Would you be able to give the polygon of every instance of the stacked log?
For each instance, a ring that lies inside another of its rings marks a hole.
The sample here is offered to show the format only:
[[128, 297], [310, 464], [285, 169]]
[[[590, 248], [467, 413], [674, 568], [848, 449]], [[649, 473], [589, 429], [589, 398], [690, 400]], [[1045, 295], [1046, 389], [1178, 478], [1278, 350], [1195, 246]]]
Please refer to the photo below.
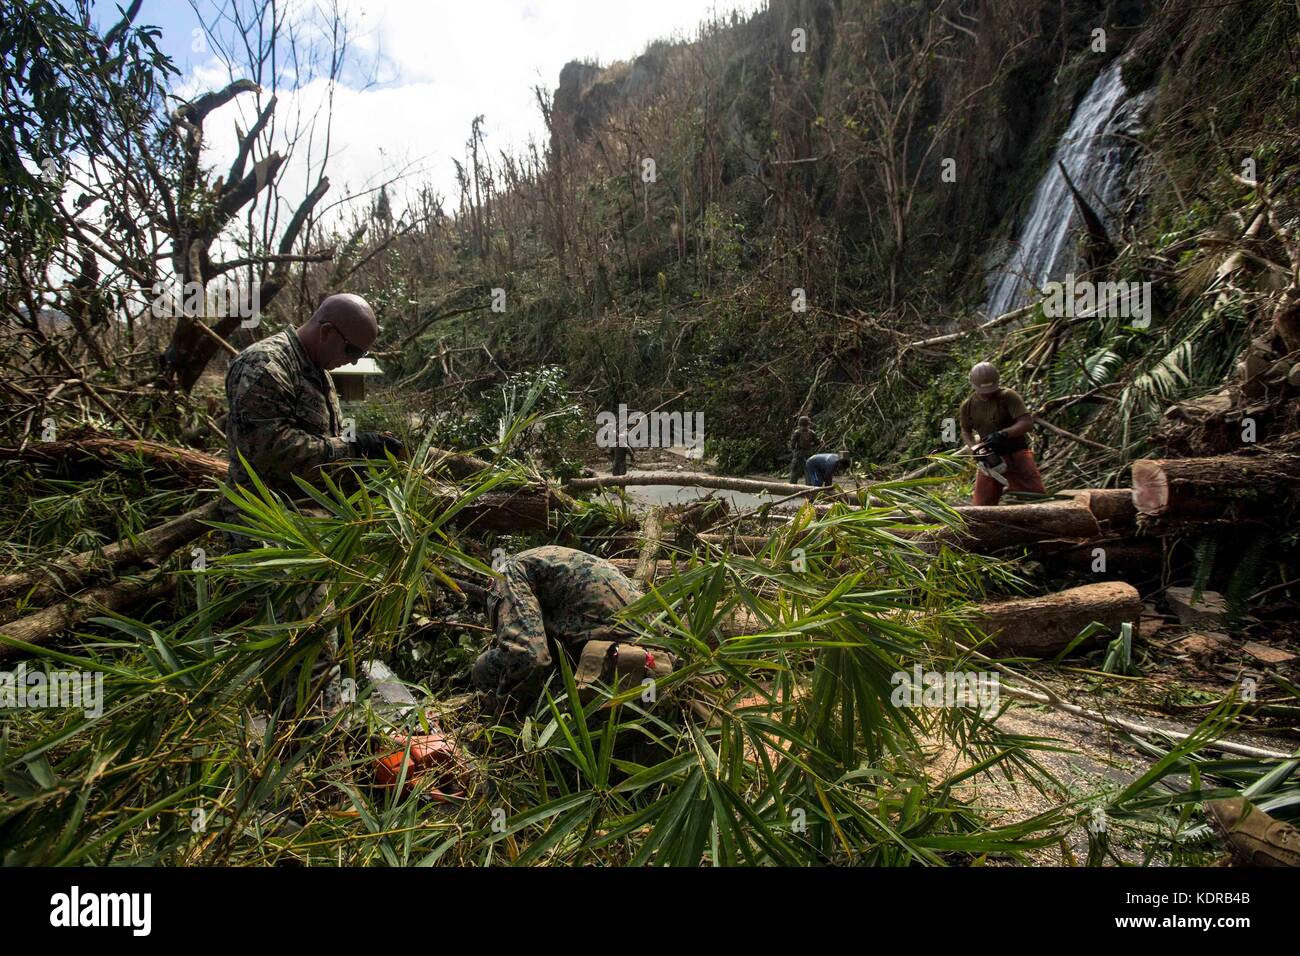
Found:
[[1124, 582], [1103, 582], [1069, 589], [1058, 593], [983, 604], [978, 609], [975, 622], [990, 638], [997, 651], [1003, 655], [1030, 657], [1051, 657], [1061, 652], [1091, 624], [1099, 622], [1110, 636], [1116, 634], [1125, 622], [1137, 629], [1142, 610], [1141, 598], [1135, 588]]
[[1275, 452], [1249, 455], [1227, 455], [1204, 458], [1172, 459], [1143, 459], [1134, 462], [1132, 468], [1132, 495], [1136, 510], [1143, 515], [1169, 520], [1202, 521], [1221, 518], [1228, 509], [1265, 516], [1276, 513], [1279, 499], [1291, 500], [1300, 488], [1300, 455]]
[[956, 543], [967, 550], [985, 553], [1009, 547], [1057, 539], [1088, 539], [1100, 536], [1101, 530], [1097, 519], [1088, 507], [1075, 501], [1055, 501], [1041, 503], [988, 506], [960, 506], [954, 509], [963, 520], [963, 529], [955, 537]]

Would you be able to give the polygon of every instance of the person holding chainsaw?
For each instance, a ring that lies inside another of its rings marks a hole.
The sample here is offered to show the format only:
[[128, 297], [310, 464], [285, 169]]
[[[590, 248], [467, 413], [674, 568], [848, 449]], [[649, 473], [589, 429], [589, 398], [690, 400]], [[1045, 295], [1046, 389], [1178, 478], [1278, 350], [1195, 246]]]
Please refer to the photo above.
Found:
[[959, 425], [963, 439], [977, 461], [977, 471], [972, 504], [977, 505], [996, 505], [1005, 490], [1046, 494], [1033, 454], [1025, 437], [1035, 423], [1020, 395], [1011, 389], [1000, 387], [998, 370], [991, 362], [981, 362], [972, 367], [969, 377], [974, 393], [963, 402], [959, 414]]

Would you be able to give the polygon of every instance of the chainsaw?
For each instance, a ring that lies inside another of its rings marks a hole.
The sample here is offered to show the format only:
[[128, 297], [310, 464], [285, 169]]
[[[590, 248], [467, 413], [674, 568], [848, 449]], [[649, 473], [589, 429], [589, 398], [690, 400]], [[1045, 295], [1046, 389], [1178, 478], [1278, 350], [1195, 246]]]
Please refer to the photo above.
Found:
[[[975, 456], [978, 470], [1003, 486], [1008, 486], [1008, 479], [1004, 476], [1008, 466], [1007, 461], [985, 443], [983, 452]], [[1000, 433], [996, 433], [989, 438], [992, 443], [1000, 443]]]
[[1004, 474], [1007, 469], [1007, 462], [993, 452], [982, 456], [977, 459], [977, 469], [1003, 486], [1008, 486], [1008, 480]]

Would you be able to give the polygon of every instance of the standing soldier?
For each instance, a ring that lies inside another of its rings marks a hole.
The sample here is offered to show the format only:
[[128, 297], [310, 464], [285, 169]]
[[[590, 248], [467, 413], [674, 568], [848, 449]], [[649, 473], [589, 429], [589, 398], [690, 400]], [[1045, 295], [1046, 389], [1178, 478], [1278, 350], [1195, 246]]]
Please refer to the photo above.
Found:
[[790, 471], [790, 482], [794, 484], [799, 483], [805, 473], [805, 464], [812, 450], [818, 444], [818, 439], [813, 427], [811, 419], [807, 416], [800, 416], [790, 437], [789, 444], [791, 454]]
[[[293, 498], [300, 494], [292, 479], [296, 475], [313, 481], [321, 466], [341, 458], [381, 458], [387, 449], [400, 454], [403, 443], [389, 434], [363, 433], [351, 441], [342, 436], [342, 417], [337, 395], [328, 371], [365, 356], [380, 331], [372, 309], [362, 297], [348, 293], [327, 296], [308, 321], [295, 330], [279, 332], [246, 348], [232, 361], [225, 381], [229, 410], [226, 428], [229, 446], [229, 481], [236, 486], [248, 483], [241, 455], [269, 487]], [[321, 694], [321, 705], [327, 716], [341, 707], [341, 685], [337, 654], [337, 635], [331, 631], [324, 640], [311, 672], [311, 687]], [[299, 602], [299, 611], [306, 614], [325, 600], [323, 585]], [[222, 517], [229, 522], [238, 519], [238, 510], [228, 501], [222, 502]]]
[[1000, 387], [998, 370], [991, 362], [981, 362], [972, 367], [969, 378], [975, 392], [963, 402], [958, 415], [962, 438], [980, 463], [975, 482], [973, 505], [996, 505], [1004, 490], [1046, 493], [1032, 452], [1025, 437], [1035, 424], [1022, 398], [1012, 389]]
[[[617, 439], [617, 444], [614, 450], [614, 459], [611, 474], [615, 476], [621, 476], [627, 474], [627, 463], [629, 459], [635, 460], [628, 439], [628, 428], [620, 428]], [[636, 427], [644, 416], [643, 412], [631, 412], [627, 418], [627, 426]]]
[[496, 635], [472, 666], [472, 683], [485, 695], [487, 707], [498, 712], [509, 702], [528, 705], [536, 698], [553, 663], [552, 646], [580, 659], [579, 671], [610, 678], [590, 670], [584, 649], [599, 647], [599, 659], [612, 658], [618, 673], [625, 679], [640, 680], [672, 670], [672, 658], [664, 652], [636, 647], [634, 635], [614, 620], [617, 613], [641, 597], [640, 590], [609, 561], [583, 552], [559, 546], [545, 546], [523, 551], [509, 559], [501, 569], [488, 604], [488, 616]]

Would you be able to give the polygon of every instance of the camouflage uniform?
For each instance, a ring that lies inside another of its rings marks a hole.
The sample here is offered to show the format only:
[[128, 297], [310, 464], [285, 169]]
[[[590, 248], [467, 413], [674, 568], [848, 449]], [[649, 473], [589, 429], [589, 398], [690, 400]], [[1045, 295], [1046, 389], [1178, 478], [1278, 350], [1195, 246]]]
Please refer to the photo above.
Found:
[[557, 546], [546, 546], [523, 551], [510, 559], [501, 570], [488, 605], [489, 618], [497, 634], [490, 647], [478, 656], [471, 678], [478, 689], [503, 701], [509, 696], [525, 702], [536, 696], [553, 661], [549, 641], [576, 654], [590, 640], [630, 640], [632, 635], [611, 621], [616, 613], [641, 597], [640, 591], [612, 563], [581, 551]]
[[[229, 479], [232, 484], [247, 483], [247, 474], [237, 455], [242, 453], [259, 477], [271, 488], [293, 498], [301, 494], [291, 478], [295, 473], [310, 481], [317, 466], [349, 455], [349, 442], [341, 437], [342, 413], [331, 377], [312, 362], [293, 329], [272, 335], [244, 349], [232, 362], [225, 380], [229, 409], [226, 430], [229, 443]], [[320, 698], [312, 702], [327, 717], [342, 707], [341, 670], [338, 661], [338, 633], [333, 627], [322, 638], [321, 648], [311, 667], [310, 687], [324, 687]], [[294, 600], [298, 620], [311, 615], [325, 601], [326, 587], [322, 585]], [[293, 674], [283, 689], [282, 701], [292, 713], [297, 675]], [[238, 511], [227, 501], [222, 501], [223, 520], [238, 521]], [[250, 543], [241, 539], [234, 543], [247, 548]]]
[[311, 361], [294, 331], [288, 330], [271, 336], [246, 348], [232, 361], [225, 381], [229, 411], [226, 429], [230, 452], [229, 480], [238, 485], [248, 480], [237, 454], [242, 454], [263, 481], [274, 489], [296, 496], [297, 490], [291, 476], [297, 473], [310, 481], [314, 468], [349, 454], [349, 442], [341, 437], [342, 415], [332, 378]]
[[800, 483], [804, 477], [806, 462], [812, 449], [816, 446], [818, 440], [815, 431], [810, 427], [804, 428], [796, 427], [791, 433], [789, 444], [791, 452], [790, 475], [790, 483], [795, 484]]

